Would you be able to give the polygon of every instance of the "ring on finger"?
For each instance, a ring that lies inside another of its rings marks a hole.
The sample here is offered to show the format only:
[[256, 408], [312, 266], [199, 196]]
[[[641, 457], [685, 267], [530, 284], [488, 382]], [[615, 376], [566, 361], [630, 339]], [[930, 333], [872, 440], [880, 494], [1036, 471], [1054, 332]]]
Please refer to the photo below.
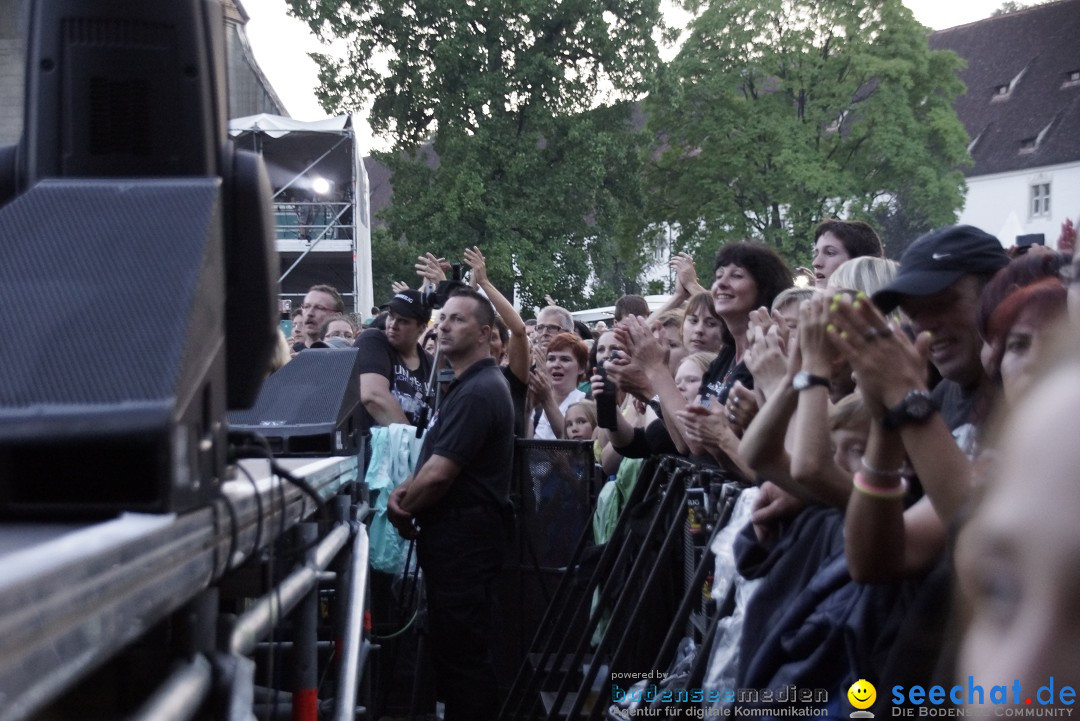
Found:
[[876, 339], [879, 333], [877, 329], [873, 328], [869, 328], [863, 332], [863, 338], [868, 341], [872, 341]]
[[736, 417], [734, 413], [730, 413], [729, 412], [728, 417], [729, 422], [734, 423], [736, 423]]

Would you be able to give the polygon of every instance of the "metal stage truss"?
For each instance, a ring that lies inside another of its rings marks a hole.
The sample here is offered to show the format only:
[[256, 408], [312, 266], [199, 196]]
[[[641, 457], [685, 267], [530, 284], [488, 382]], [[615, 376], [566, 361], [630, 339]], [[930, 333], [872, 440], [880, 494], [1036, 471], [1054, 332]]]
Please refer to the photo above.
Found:
[[262, 114], [230, 120], [229, 131], [238, 147], [258, 152], [263, 156], [273, 189], [277, 247], [280, 264], [281, 298], [297, 306], [309, 287], [318, 284], [334, 285], [346, 299], [347, 310], [365, 313], [374, 305], [371, 284], [371, 227], [368, 181], [350, 115], [308, 122], [272, 115]]
[[[72, 717], [51, 707], [126, 652], [163, 623], [170, 622], [169, 644], [152, 646], [152, 657], [166, 657], [170, 666], [134, 711], [123, 709], [128, 719], [191, 718], [223, 691], [231, 709], [257, 700], [264, 684], [251, 658], [266, 651], [265, 637], [288, 649], [292, 667], [316, 669], [321, 646], [314, 634], [317, 604], [328, 595], [334, 597], [334, 720], [356, 718], [358, 685], [369, 646], [362, 633], [368, 569], [367, 505], [356, 500], [356, 457], [278, 461], [325, 501], [321, 521], [314, 522], [315, 503], [308, 493], [272, 473], [267, 461], [243, 460], [239, 477], [224, 484], [221, 496], [211, 504], [184, 514], [126, 514], [96, 523], [0, 523], [0, 721], [29, 719], [48, 707], [52, 718]], [[267, 578], [261, 565], [283, 539], [290, 539], [303, 555]], [[280, 706], [318, 702], [311, 679], [280, 693]], [[284, 644], [276, 627], [287, 617], [291, 642]], [[229, 595], [238, 600], [234, 613], [224, 612]], [[189, 638], [173, 629], [190, 628]], [[305, 701], [298, 688], [312, 697]]]

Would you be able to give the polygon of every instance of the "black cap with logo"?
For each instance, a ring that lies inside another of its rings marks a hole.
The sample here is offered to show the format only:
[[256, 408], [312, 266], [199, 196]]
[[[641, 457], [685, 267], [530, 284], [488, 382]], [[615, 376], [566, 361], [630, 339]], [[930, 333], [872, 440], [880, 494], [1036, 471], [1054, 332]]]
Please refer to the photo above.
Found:
[[884, 312], [890, 312], [907, 296], [927, 296], [943, 291], [966, 274], [992, 274], [1009, 263], [1009, 257], [996, 237], [971, 225], [957, 225], [931, 231], [914, 241], [903, 254], [898, 274], [890, 284], [874, 294], [873, 301]]
[[385, 306], [397, 316], [415, 319], [426, 324], [430, 318], [430, 309], [425, 306], [421, 293], [415, 290], [408, 289], [395, 294]]

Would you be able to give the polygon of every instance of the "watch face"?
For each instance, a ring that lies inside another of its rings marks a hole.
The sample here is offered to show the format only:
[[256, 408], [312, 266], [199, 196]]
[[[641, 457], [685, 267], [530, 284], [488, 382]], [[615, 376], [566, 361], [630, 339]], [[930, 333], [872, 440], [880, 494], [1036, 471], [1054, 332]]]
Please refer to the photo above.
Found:
[[800, 369], [793, 378], [792, 383], [792, 387], [797, 391], [801, 391], [816, 385], [827, 387], [829, 386], [828, 379], [813, 375], [806, 371]]
[[906, 406], [907, 414], [914, 419], [921, 420], [928, 418], [932, 413], [934, 409], [931, 398], [927, 394], [919, 392], [910, 392], [906, 399]]

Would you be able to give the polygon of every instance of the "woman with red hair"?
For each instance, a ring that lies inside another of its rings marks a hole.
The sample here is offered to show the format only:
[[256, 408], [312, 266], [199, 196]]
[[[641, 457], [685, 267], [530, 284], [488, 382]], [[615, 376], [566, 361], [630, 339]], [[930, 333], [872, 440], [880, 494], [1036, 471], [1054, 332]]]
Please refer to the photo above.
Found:
[[1057, 278], [1047, 278], [1014, 290], [1001, 301], [988, 320], [982, 361], [989, 377], [1000, 381], [1005, 403], [1012, 407], [1032, 385], [1035, 360], [1049, 340], [1049, 332], [1057, 320], [1065, 316], [1067, 305], [1067, 290]]
[[555, 336], [548, 344], [545, 369], [534, 368], [531, 372], [530, 383], [530, 393], [534, 401], [535, 410], [532, 416], [534, 431], [532, 437], [541, 440], [552, 440], [564, 438], [564, 413], [572, 403], [586, 398], [586, 394], [576, 388], [584, 376], [588, 362], [589, 349], [577, 335], [564, 331]]

